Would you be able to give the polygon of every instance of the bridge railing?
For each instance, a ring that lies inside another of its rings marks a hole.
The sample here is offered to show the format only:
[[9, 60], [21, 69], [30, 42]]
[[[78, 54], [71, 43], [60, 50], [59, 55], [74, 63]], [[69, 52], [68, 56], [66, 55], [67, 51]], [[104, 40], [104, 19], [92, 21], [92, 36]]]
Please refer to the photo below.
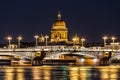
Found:
[[65, 47], [67, 46], [63, 47], [64, 46], [60, 47], [56, 46], [58, 47], [53, 46], [55, 47], [37, 47], [23, 48], [17, 48], [13, 49], [7, 48], [0, 48], [0, 52], [13, 52], [14, 51], [18, 52], [27, 51], [25, 52], [29, 51], [27, 52], [38, 51], [76, 51], [74, 50], [79, 51], [94, 51], [92, 52], [97, 51], [109, 51], [120, 52], [120, 49], [104, 49], [102, 46], [101, 48], [99, 47], [100, 48], [96, 47], [90, 48], [92, 47], [88, 48], [76, 48], [76, 49], [72, 47]]

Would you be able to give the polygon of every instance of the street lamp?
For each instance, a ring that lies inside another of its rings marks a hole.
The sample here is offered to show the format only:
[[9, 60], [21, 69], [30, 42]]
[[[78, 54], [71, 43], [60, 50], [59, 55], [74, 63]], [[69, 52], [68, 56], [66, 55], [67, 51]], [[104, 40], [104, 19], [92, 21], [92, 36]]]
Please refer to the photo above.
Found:
[[112, 41], [112, 51], [114, 48], [114, 44], [116, 37], [113, 36], [111, 37]]
[[71, 39], [73, 40], [73, 46], [75, 46], [76, 38]]
[[83, 42], [84, 44], [85, 38], [81, 38], [82, 46], [83, 47], [84, 47]]
[[39, 37], [40, 36], [36, 35], [34, 37], [36, 40], [36, 48], [38, 44], [38, 39]]
[[111, 38], [112, 40], [113, 45], [114, 44], [116, 37], [112, 36]]
[[46, 35], [45, 37], [46, 41], [46, 47], [47, 45], [47, 39], [50, 37]]
[[20, 48], [20, 42], [22, 39], [22, 37], [20, 36], [17, 37], [18, 41], [18, 48]]
[[106, 41], [108, 37], [106, 36], [103, 37], [104, 43], [104, 48], [106, 45]]
[[76, 45], [75, 47], [76, 42], [76, 38], [75, 37], [71, 40], [73, 40], [73, 48], [76, 49]]
[[10, 46], [12, 38], [11, 36], [10, 36], [8, 36], [7, 39], [9, 43]]

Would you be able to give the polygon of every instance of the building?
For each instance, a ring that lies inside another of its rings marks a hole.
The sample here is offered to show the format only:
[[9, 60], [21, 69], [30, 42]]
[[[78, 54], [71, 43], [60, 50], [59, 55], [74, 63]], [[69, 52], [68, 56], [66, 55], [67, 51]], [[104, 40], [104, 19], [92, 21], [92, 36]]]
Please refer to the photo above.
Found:
[[80, 44], [80, 40], [77, 34], [73, 37], [73, 43], [76, 44]]
[[53, 24], [51, 30], [51, 37], [50, 41], [53, 42], [68, 42], [68, 29], [66, 28], [66, 24], [64, 20], [62, 20], [61, 15], [61, 14], [59, 11], [57, 15], [57, 19]]
[[44, 36], [41, 34], [41, 36], [39, 38], [39, 42], [44, 42], [45, 40]]

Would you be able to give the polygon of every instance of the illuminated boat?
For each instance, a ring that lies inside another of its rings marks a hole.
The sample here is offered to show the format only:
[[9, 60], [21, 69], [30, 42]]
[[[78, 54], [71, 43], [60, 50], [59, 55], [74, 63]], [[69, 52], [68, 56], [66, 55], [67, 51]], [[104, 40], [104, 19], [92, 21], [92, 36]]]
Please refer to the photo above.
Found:
[[99, 60], [96, 58], [88, 56], [75, 54], [61, 54], [59, 58], [60, 59], [44, 59], [43, 62], [44, 65], [72, 65], [75, 66], [73, 65], [78, 66], [94, 66], [99, 65]]
[[1, 53], [0, 54], [0, 66], [9, 65], [11, 65], [11, 60], [13, 57], [14, 56], [9, 53], [3, 53], [5, 54]]
[[31, 60], [26, 58], [20, 58], [22, 59], [18, 58], [13, 58], [11, 61], [11, 65], [14, 66], [31, 66], [32, 64], [31, 65]]

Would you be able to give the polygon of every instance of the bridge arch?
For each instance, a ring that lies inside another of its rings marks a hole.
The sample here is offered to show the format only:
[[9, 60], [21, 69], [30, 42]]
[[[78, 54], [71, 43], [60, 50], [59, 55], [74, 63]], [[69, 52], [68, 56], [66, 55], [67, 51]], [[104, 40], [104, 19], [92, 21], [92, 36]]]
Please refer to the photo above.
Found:
[[[94, 62], [97, 62], [98, 61], [98, 58], [96, 56], [81, 52], [56, 52], [56, 53], [51, 53], [51, 55], [48, 56], [49, 58], [45, 58], [45, 59], [52, 59], [52, 55], [55, 59], [62, 59], [63, 60], [63, 59], [67, 59], [68, 58], [68, 59], [71, 58], [72, 59], [72, 56], [75, 59], [80, 61], [82, 61], [82, 62], [87, 61], [89, 59], [89, 60], [91, 59], [91, 60], [93, 60]], [[49, 56], [51, 56], [49, 57]], [[85, 60], [85, 59], [87, 59]], [[50, 58], [51, 57], [51, 58]]]
[[34, 66], [38, 66], [42, 65], [42, 61], [46, 54], [44, 51], [40, 51], [42, 52], [35, 52], [35, 56], [32, 60], [32, 65]]

